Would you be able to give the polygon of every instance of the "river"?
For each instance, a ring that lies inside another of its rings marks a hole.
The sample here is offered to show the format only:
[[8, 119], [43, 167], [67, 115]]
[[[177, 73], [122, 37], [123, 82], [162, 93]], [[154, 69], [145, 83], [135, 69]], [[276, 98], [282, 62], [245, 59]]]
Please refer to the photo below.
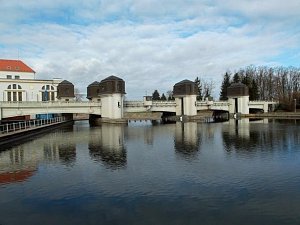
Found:
[[90, 127], [87, 121], [78, 121], [73, 125], [69, 125], [9, 147], [0, 147], [0, 225], [25, 224], [109, 224], [136, 225], [214, 224], [273, 225], [300, 224], [300, 120], [274, 120], [268, 119], [251, 121], [244, 119], [238, 121], [232, 120], [222, 123], [184, 123], [162, 124], [158, 122], [142, 121], [133, 121], [126, 125], [103, 124], [102, 126]]

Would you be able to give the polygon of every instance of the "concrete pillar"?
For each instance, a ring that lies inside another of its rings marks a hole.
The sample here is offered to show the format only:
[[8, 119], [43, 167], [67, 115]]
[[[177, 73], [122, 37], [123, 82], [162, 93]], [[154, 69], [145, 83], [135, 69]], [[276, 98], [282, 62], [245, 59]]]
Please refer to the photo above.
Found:
[[241, 114], [249, 114], [249, 96], [242, 96], [239, 98], [238, 99], [239, 110]]
[[197, 115], [197, 111], [196, 104], [197, 100], [196, 97], [198, 96], [194, 95], [188, 95], [184, 97], [183, 98], [183, 105], [184, 115], [188, 116], [192, 116]]
[[249, 96], [238, 96], [236, 97], [228, 97], [229, 107], [229, 113], [232, 114], [236, 113], [245, 114], [249, 114]]
[[176, 96], [175, 100], [176, 106], [175, 111], [176, 109], [176, 116], [179, 116], [184, 115], [183, 102], [183, 98], [177, 98]]
[[115, 119], [119, 119], [123, 118], [123, 104], [124, 98], [123, 94], [117, 93], [113, 93], [115, 94], [103, 95], [101, 97], [101, 104], [102, 112], [101, 116], [104, 118]]

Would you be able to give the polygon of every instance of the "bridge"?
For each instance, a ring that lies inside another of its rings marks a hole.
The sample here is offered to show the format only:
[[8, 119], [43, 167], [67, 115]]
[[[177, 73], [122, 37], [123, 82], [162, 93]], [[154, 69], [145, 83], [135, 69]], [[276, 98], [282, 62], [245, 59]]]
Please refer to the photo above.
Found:
[[0, 102], [0, 120], [3, 118], [7, 118], [17, 116], [31, 115], [42, 114], [56, 114], [67, 113], [71, 114], [75, 113], [92, 114], [101, 115], [101, 103], [89, 102], [62, 102], [58, 101], [48, 102], [30, 102]]
[[26, 116], [30, 115], [31, 118], [38, 114], [89, 114], [91, 120], [97, 121], [100, 117], [102, 121], [125, 121], [124, 113], [160, 112], [166, 115], [171, 115], [191, 117], [196, 116], [199, 111], [214, 111], [220, 114], [249, 114], [250, 109], [255, 109], [264, 112], [268, 112], [278, 102], [249, 101], [249, 94], [247, 85], [239, 83], [235, 83], [230, 86], [227, 93], [228, 101], [208, 101], [210, 100], [201, 101], [197, 101], [198, 89], [194, 81], [184, 80], [174, 85], [173, 90], [174, 101], [153, 101], [151, 97], [145, 96], [142, 101], [125, 101], [125, 81], [115, 76], [111, 76], [99, 82], [95, 82], [87, 87], [87, 98], [90, 100], [81, 102], [74, 100], [74, 86], [69, 82], [61, 82], [57, 87], [57, 99], [50, 101], [12, 101], [0, 102], [0, 119], [18, 116]]
[[[85, 114], [91, 114], [101, 116], [103, 115], [103, 109], [102, 102], [94, 102], [90, 101], [84, 102], [71, 102], [52, 101], [48, 102], [0, 102], [0, 120], [3, 118], [7, 118], [17, 116], [31, 115], [42, 114]], [[180, 106], [174, 101], [156, 101], [148, 100], [147, 101], [145, 97], [143, 101], [124, 101], [121, 105], [124, 113], [161, 112], [173, 113], [176, 114], [177, 108]], [[195, 104], [197, 112], [204, 110], [219, 111], [223, 111], [230, 112], [230, 101], [196, 101]], [[276, 104], [276, 102], [258, 101], [249, 101], [248, 105], [250, 109], [256, 109], [261, 110], [267, 113], [270, 106]]]

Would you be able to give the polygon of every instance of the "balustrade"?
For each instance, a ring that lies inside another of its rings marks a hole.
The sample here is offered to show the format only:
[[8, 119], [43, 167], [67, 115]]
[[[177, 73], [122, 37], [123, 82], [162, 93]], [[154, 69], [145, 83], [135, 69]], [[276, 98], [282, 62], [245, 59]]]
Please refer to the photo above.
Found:
[[56, 118], [43, 119], [35, 120], [31, 120], [18, 122], [8, 123], [0, 125], [0, 135], [18, 131], [22, 130], [26, 130], [51, 124], [58, 123], [66, 121], [66, 118], [64, 117], [54, 117]]

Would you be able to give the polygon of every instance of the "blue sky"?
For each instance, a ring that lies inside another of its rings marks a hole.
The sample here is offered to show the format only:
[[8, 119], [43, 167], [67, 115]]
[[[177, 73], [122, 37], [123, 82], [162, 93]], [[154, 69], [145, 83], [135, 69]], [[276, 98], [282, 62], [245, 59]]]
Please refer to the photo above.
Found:
[[300, 57], [300, 0], [263, 0], [229, 0], [225, 1], [217, 0], [122, 0], [45, 0], [41, 1], [35, 0], [12, 0], [8, 1], [0, 0], [0, 58], [15, 59], [19, 58], [32, 67], [37, 73], [37, 78], [48, 79], [59, 77], [70, 81], [82, 92], [86, 92], [86, 88], [90, 83], [101, 80], [113, 74], [125, 80], [126, 84], [127, 99], [141, 99], [144, 94], [151, 94], [157, 88], [161, 94], [173, 89], [174, 84], [184, 79], [194, 80], [198, 76], [207, 81], [213, 81], [215, 85], [214, 96], [218, 97], [220, 84], [224, 73], [228, 70], [234, 71], [249, 65], [286, 66], [292, 66], [299, 67]]

